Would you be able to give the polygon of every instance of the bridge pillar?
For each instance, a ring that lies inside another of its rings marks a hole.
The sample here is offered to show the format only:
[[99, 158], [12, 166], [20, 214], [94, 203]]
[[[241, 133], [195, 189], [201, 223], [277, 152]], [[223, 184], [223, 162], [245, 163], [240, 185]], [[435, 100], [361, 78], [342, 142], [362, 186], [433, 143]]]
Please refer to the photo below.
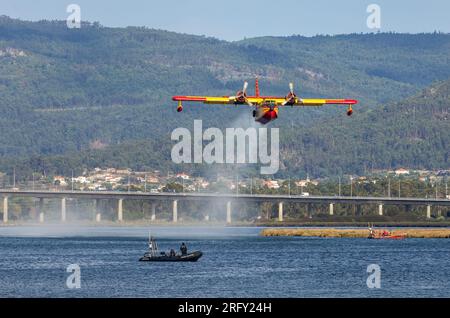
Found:
[[179, 201], [175, 200], [173, 202], [173, 222], [176, 223], [177, 223], [178, 219], [177, 206], [177, 202]]
[[151, 204], [151, 221], [155, 221], [156, 219], [156, 204], [157, 203], [153, 202]]
[[379, 204], [378, 208], [378, 212], [379, 216], [383, 216], [383, 205], [381, 204]]
[[8, 197], [6, 196], [4, 197], [3, 198], [3, 223], [7, 223], [8, 221]]
[[44, 198], [39, 198], [39, 203], [38, 207], [39, 215], [39, 223], [44, 223], [44, 213], [43, 209], [44, 203]]
[[118, 199], [118, 221], [121, 222], [123, 221], [123, 199]]
[[311, 219], [312, 219], [312, 213], [311, 204], [309, 203], [306, 204], [306, 209], [307, 217]]
[[334, 215], [334, 203], [330, 203], [329, 206], [329, 215], [332, 216]]
[[427, 217], [426, 215], [427, 219], [429, 219], [431, 218], [431, 205], [427, 205]]
[[101, 222], [101, 212], [99, 210], [100, 204], [100, 200], [98, 199], [96, 199], [94, 205], [94, 209], [95, 221], [97, 222]]
[[278, 220], [279, 222], [283, 222], [283, 202], [279, 202], [278, 207]]
[[61, 220], [62, 222], [66, 222], [66, 198], [62, 198], [61, 201]]
[[229, 224], [232, 222], [231, 213], [231, 201], [228, 201], [226, 207], [226, 223]]

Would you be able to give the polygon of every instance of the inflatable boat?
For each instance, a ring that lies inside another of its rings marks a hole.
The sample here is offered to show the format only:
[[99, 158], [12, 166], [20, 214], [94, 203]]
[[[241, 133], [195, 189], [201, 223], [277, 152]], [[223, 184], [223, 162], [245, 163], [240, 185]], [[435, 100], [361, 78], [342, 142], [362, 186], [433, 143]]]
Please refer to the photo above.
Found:
[[187, 252], [187, 248], [183, 242], [181, 249], [181, 253], [176, 253], [173, 249], [168, 253], [162, 251], [161, 253], [158, 249], [158, 246], [154, 238], [150, 236], [148, 246], [148, 251], [144, 255], [144, 256], [139, 259], [139, 261], [160, 262], [195, 262], [202, 256], [202, 252], [200, 251]]

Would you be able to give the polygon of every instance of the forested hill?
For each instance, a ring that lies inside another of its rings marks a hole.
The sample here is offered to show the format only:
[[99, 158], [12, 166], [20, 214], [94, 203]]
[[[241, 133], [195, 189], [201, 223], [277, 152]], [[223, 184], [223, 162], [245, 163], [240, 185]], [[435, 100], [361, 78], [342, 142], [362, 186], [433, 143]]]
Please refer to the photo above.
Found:
[[[450, 80], [425, 89], [415, 96], [396, 103], [388, 104], [349, 118], [345, 116], [324, 119], [309, 126], [289, 125], [280, 128], [281, 168], [279, 176], [305, 176], [307, 172], [312, 176], [333, 176], [343, 174], [364, 174], [371, 171], [371, 169], [405, 167], [425, 169], [448, 169], [450, 152]], [[144, 141], [130, 141], [101, 150], [90, 150], [58, 156], [36, 156], [18, 161], [14, 160], [5, 160], [0, 163], [4, 166], [16, 166], [19, 170], [30, 174], [32, 170], [44, 169], [50, 173], [69, 173], [72, 168], [78, 170], [85, 167], [109, 166], [130, 167], [137, 169], [157, 168], [172, 171], [189, 171], [200, 174], [208, 174], [210, 169], [209, 165], [194, 166], [188, 165], [181, 166], [172, 163], [170, 159], [170, 149], [173, 144], [169, 142], [169, 135], [162, 138], [148, 139]], [[298, 110], [289, 108], [280, 110], [286, 117]], [[242, 173], [253, 173], [247, 169]]]
[[311, 127], [287, 132], [284, 138], [282, 156], [291, 171], [296, 172], [308, 171], [313, 175], [324, 175], [344, 173], [357, 173], [364, 174], [378, 168], [390, 169], [401, 167], [428, 169], [450, 169], [450, 80], [434, 85], [407, 99], [372, 109], [351, 119], [339, 117], [327, 119], [316, 123]]
[[[295, 81], [297, 93], [304, 97], [342, 97], [359, 99], [360, 103], [355, 109], [354, 121], [348, 121], [343, 110], [334, 108], [282, 110], [274, 126], [282, 127], [287, 140], [293, 140], [284, 149], [289, 156], [297, 153], [297, 160], [285, 160], [284, 165], [295, 171], [313, 170], [319, 173], [334, 173], [338, 165], [346, 171], [361, 171], [366, 163], [355, 159], [354, 152], [364, 148], [365, 141], [342, 130], [350, 123], [365, 129], [365, 121], [382, 114], [377, 108], [390, 109], [396, 102], [415, 94], [433, 82], [450, 78], [450, 34], [359, 34], [336, 36], [294, 37], [265, 37], [233, 42], [145, 28], [107, 28], [85, 22], [80, 29], [68, 29], [64, 21], [25, 22], [1, 16], [0, 24], [0, 171], [10, 171], [11, 165], [33, 158], [30, 169], [55, 168], [67, 170], [70, 165], [92, 166], [102, 163], [156, 168], [169, 166], [167, 155], [170, 132], [176, 127], [191, 127], [193, 119], [203, 119], [206, 125], [224, 127], [251, 114], [247, 107], [233, 108], [194, 105], [178, 115], [170, 96], [181, 94], [230, 94], [239, 89], [244, 81], [259, 75], [262, 93], [285, 95], [288, 81]], [[339, 132], [347, 134], [344, 138], [352, 141], [337, 163], [327, 167], [330, 156], [320, 147]], [[385, 157], [381, 162], [371, 161], [378, 166], [411, 164], [410, 160], [391, 160]], [[439, 166], [443, 161], [418, 160], [413, 164]], [[424, 138], [423, 142], [430, 151], [438, 151], [432, 141]], [[140, 153], [143, 143], [154, 145], [146, 153]], [[381, 138], [378, 151], [390, 151]], [[90, 153], [90, 161], [76, 158]], [[403, 131], [399, 132], [388, 137], [401, 138]], [[314, 137], [307, 140], [302, 137], [314, 132]], [[305, 147], [313, 149], [304, 154]]]

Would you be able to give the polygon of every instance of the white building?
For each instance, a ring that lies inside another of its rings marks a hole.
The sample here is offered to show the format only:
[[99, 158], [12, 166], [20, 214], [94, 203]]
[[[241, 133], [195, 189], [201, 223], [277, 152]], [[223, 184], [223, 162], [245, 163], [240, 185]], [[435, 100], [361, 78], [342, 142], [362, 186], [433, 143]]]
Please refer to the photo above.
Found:
[[395, 169], [395, 173], [397, 176], [402, 175], [406, 175], [410, 174], [410, 171], [406, 169], [402, 168], [400, 168], [396, 170]]

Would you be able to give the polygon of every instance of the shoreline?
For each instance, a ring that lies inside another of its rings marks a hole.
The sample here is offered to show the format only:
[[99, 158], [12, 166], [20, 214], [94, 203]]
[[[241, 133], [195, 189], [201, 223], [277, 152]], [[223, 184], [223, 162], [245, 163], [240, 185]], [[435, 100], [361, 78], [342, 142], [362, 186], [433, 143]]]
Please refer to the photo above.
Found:
[[367, 228], [368, 223], [374, 224], [377, 227], [418, 227], [441, 228], [450, 227], [450, 221], [323, 221], [309, 222], [305, 221], [293, 222], [282, 222], [282, 223], [274, 221], [275, 222], [261, 222], [255, 223], [255, 226], [275, 228], [288, 227], [332, 227], [356, 227]]
[[[333, 238], [368, 238], [369, 233], [368, 229], [355, 229], [321, 228], [278, 228], [267, 228], [260, 231], [260, 236], [267, 237], [310, 237]], [[396, 236], [402, 236], [405, 238], [441, 238], [450, 239], [450, 228], [441, 229], [437, 228], [402, 228], [391, 231], [391, 235]], [[377, 228], [376, 231], [382, 231], [382, 228]]]
[[[230, 225], [223, 221], [212, 221], [208, 222], [196, 221], [180, 221], [176, 223], [169, 221], [145, 221], [147, 220], [120, 221], [122, 222], [105, 220], [98, 222], [85, 220], [78, 220], [63, 222], [56, 220], [50, 220], [43, 223], [32, 221], [11, 221], [7, 223], [0, 223], [0, 228], [5, 227], [36, 226], [36, 227], [55, 226], [76, 226], [99, 227], [131, 227], [154, 226], [183, 227], [182, 226], [190, 227], [195, 226], [228, 227], [263, 227], [273, 229], [283, 229], [287, 228], [294, 229], [299, 227], [304, 228], [341, 228], [346, 227], [367, 229], [368, 222], [350, 222], [346, 221], [342, 222], [331, 221], [327, 222], [322, 221], [314, 222], [280, 222], [276, 221], [270, 222], [232, 222]], [[450, 222], [434, 221], [402, 221], [398, 222], [392, 221], [381, 221], [377, 222], [371, 222], [375, 227], [380, 228], [388, 227], [393, 228], [450, 228]]]

